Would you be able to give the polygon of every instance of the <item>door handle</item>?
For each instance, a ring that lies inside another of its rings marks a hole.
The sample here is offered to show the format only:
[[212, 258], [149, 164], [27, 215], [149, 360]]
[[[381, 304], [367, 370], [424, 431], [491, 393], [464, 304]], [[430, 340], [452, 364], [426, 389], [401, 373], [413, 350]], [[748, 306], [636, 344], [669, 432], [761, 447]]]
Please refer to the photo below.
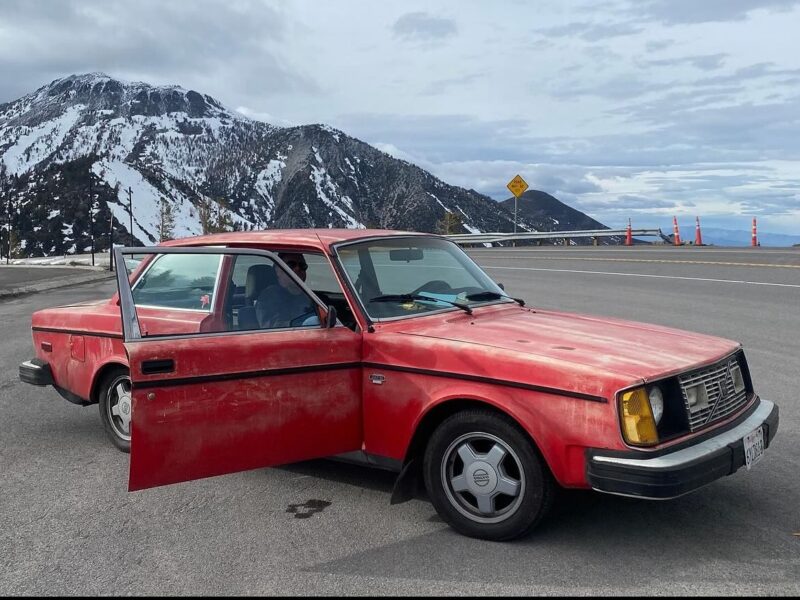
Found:
[[174, 372], [175, 366], [173, 359], [154, 359], [152, 360], [146, 360], [141, 362], [141, 373], [145, 375], [161, 374]]

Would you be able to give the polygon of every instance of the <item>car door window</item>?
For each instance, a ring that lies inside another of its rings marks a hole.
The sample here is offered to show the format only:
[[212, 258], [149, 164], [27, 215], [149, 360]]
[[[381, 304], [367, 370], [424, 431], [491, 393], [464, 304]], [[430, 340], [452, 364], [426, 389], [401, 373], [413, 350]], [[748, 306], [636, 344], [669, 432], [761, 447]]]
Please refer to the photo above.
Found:
[[216, 293], [221, 261], [221, 256], [212, 254], [184, 255], [169, 254], [156, 256], [151, 264], [133, 286], [132, 291], [134, 302], [137, 306], [211, 312], [214, 298]]
[[331, 305], [336, 308], [338, 318], [341, 323], [352, 330], [356, 329], [357, 325], [355, 316], [327, 257], [322, 254], [314, 253], [304, 253], [304, 258], [308, 266], [307, 271], [306, 285], [315, 293], [324, 304]]

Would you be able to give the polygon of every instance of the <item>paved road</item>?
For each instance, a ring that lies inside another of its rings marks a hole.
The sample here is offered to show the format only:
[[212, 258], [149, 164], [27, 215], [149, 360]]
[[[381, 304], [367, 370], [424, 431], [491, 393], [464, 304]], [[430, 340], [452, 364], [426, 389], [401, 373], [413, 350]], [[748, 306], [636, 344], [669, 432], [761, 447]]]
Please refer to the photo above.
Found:
[[[743, 341], [758, 391], [781, 405], [781, 430], [762, 462], [681, 499], [658, 503], [585, 493], [567, 495], [558, 511], [530, 537], [511, 544], [487, 543], [459, 536], [442, 523], [424, 498], [390, 507], [391, 475], [326, 460], [226, 476], [135, 493], [126, 492], [128, 458], [106, 442], [96, 407], [80, 408], [62, 401], [55, 392], [18, 383], [16, 365], [31, 355], [29, 320], [34, 309], [111, 294], [113, 282], [87, 284], [0, 302], [0, 548], [0, 594], [7, 595], [261, 595], [547, 595], [798, 595], [800, 586], [800, 526], [800, 410], [797, 390], [800, 344], [800, 252], [735, 251], [717, 256], [662, 250], [670, 263], [645, 262], [659, 255], [634, 248], [622, 253], [567, 248], [559, 250], [477, 250], [471, 253], [511, 293], [539, 306], [631, 318], [721, 335]], [[744, 266], [756, 255], [761, 266]]]
[[66, 266], [60, 267], [0, 264], [0, 299], [12, 296], [22, 295], [80, 283], [112, 278], [114, 274], [100, 268]]

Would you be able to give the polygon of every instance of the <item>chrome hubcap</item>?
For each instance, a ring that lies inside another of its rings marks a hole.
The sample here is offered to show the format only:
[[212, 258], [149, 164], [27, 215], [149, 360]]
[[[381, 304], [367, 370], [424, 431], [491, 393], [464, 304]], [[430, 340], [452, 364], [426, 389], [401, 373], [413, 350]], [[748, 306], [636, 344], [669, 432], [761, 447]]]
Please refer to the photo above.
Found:
[[109, 388], [107, 405], [109, 408], [110, 421], [114, 429], [117, 436], [125, 440], [130, 440], [130, 429], [132, 414], [132, 409], [131, 386], [130, 381], [127, 377], [123, 377], [116, 380], [114, 384]]
[[504, 441], [490, 434], [477, 432], [464, 435], [452, 442], [445, 452], [441, 467], [442, 482], [449, 500], [456, 509], [471, 520], [482, 523], [495, 523], [505, 520], [515, 513], [521, 502], [525, 488], [524, 473], [520, 459]]

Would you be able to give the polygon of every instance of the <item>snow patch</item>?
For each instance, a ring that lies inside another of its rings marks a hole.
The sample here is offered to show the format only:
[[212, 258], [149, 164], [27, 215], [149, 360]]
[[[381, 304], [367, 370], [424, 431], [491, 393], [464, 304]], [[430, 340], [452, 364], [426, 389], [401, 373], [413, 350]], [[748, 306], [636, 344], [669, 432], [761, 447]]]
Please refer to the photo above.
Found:
[[[254, 186], [257, 193], [260, 194], [265, 201], [263, 204], [264, 208], [263, 214], [265, 223], [270, 221], [272, 217], [275, 205], [273, 191], [275, 187], [282, 179], [282, 170], [287, 165], [282, 159], [286, 157], [279, 156], [279, 159], [270, 160], [266, 168], [259, 172]], [[256, 208], [256, 203], [251, 199], [250, 203], [251, 207]]]
[[158, 227], [160, 220], [160, 202], [162, 197], [171, 202], [175, 221], [174, 238], [185, 237], [201, 234], [202, 229], [192, 203], [173, 189], [168, 190], [172, 194], [166, 194], [153, 186], [135, 169], [128, 165], [118, 161], [108, 161], [104, 160], [93, 164], [92, 171], [114, 189], [119, 184], [117, 203], [109, 203], [109, 207], [115, 219], [127, 228], [130, 222], [130, 214], [128, 208], [128, 188], [132, 193], [134, 223], [132, 235], [141, 241], [158, 242]]
[[447, 213], [453, 212], [443, 204], [438, 198], [438, 197], [433, 194], [429, 192], [425, 192], [430, 196], [447, 212], [449, 212]]
[[337, 130], [327, 125], [322, 124], [319, 128], [331, 134], [334, 139], [337, 143], [340, 141], [340, 132]]
[[[344, 221], [347, 228], [354, 229], [363, 229], [366, 227], [356, 220], [353, 216], [354, 211], [351, 199], [347, 196], [339, 193], [333, 181], [324, 168], [319, 168], [311, 166], [312, 172], [310, 178], [314, 183], [316, 188], [317, 196], [323, 203], [337, 213]], [[340, 203], [349, 210], [345, 212]], [[338, 204], [335, 199], [338, 195]]]
[[[32, 169], [52, 154], [64, 141], [67, 135], [82, 115], [83, 105], [75, 105], [70, 107], [60, 116], [50, 120], [34, 128], [22, 128], [28, 132], [18, 137], [14, 143], [4, 152], [2, 159], [10, 174], [22, 174]], [[0, 139], [0, 146], [6, 140]]]

